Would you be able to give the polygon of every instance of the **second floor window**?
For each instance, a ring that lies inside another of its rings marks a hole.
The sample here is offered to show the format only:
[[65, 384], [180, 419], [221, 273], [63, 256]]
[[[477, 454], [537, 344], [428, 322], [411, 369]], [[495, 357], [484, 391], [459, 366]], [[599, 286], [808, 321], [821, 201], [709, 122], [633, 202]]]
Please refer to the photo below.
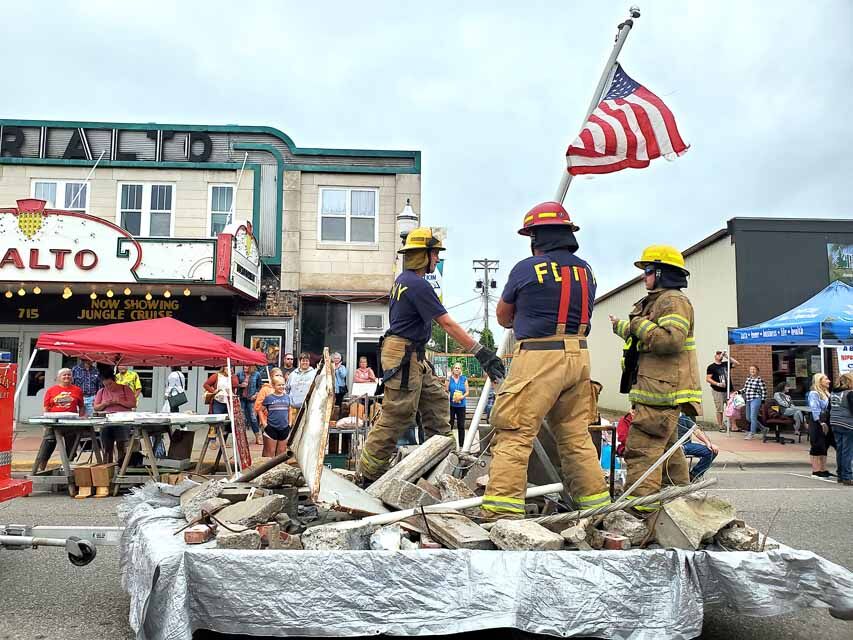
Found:
[[348, 188], [320, 188], [320, 211], [319, 230], [320, 242], [378, 243], [377, 201], [378, 189]]
[[32, 197], [47, 201], [46, 207], [51, 208], [67, 210], [84, 213], [88, 211], [88, 187], [83, 181], [33, 180], [32, 185]]
[[119, 185], [119, 206], [117, 220], [119, 225], [133, 236], [171, 237], [173, 228], [174, 196], [174, 187], [170, 184], [142, 183], [125, 183]]
[[211, 185], [210, 190], [210, 235], [214, 237], [220, 233], [231, 223], [233, 198], [234, 194], [234, 187], [229, 185]]

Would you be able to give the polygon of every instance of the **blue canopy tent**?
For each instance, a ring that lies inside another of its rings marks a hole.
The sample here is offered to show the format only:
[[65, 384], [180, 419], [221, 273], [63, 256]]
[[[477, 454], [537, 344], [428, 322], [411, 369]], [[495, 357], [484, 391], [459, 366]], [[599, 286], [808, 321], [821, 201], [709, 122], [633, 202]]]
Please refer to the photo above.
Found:
[[835, 281], [823, 290], [799, 305], [779, 316], [751, 327], [728, 329], [728, 344], [738, 344], [755, 345], [762, 344], [785, 345], [853, 345], [853, 287], [839, 281]]

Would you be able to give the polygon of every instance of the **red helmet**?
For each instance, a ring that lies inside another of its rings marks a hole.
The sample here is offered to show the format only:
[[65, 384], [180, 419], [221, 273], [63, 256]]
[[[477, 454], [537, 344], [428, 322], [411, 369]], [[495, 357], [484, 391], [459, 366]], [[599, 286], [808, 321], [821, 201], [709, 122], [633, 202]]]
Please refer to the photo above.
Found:
[[518, 234], [527, 236], [531, 235], [533, 228], [543, 226], [561, 226], [565, 225], [567, 229], [574, 232], [580, 228], [571, 221], [569, 214], [566, 210], [560, 203], [553, 201], [540, 203], [534, 207], [524, 216], [523, 227], [518, 230]]

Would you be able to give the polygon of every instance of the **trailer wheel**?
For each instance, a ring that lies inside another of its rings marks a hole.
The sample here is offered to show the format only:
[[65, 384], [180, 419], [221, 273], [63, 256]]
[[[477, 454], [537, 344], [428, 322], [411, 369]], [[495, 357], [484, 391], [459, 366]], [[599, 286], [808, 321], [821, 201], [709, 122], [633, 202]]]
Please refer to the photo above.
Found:
[[75, 537], [69, 537], [66, 542], [66, 549], [69, 549], [68, 554], [69, 561], [76, 566], [87, 566], [96, 556], [97, 552], [96, 548], [91, 542]]

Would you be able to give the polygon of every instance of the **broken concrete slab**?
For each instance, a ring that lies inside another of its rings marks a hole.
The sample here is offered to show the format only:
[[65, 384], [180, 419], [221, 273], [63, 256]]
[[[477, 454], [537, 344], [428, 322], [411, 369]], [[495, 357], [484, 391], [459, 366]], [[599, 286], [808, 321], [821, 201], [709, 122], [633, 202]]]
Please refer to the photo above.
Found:
[[592, 523], [587, 519], [582, 519], [572, 526], [567, 528], [560, 532], [561, 537], [563, 538], [568, 546], [574, 547], [580, 550], [589, 550], [592, 548], [587, 539], [589, 535], [588, 530]]
[[718, 531], [736, 519], [736, 511], [732, 505], [717, 497], [710, 496], [702, 500], [694, 500], [687, 498], [679, 498], [664, 504], [659, 513], [655, 529], [655, 535], [658, 543], [665, 548], [675, 548], [693, 550], [698, 550], [703, 541], [712, 539]]
[[399, 525], [395, 524], [380, 528], [372, 534], [369, 541], [369, 545], [372, 550], [380, 550], [397, 551], [401, 549], [402, 529]]
[[242, 502], [251, 497], [256, 498], [271, 494], [271, 490], [260, 488], [246, 482], [227, 482], [222, 488], [219, 497], [227, 499], [232, 503]]
[[436, 503], [441, 501], [441, 495], [439, 489], [433, 484], [424, 478], [420, 478], [415, 485], [419, 487], [435, 499]]
[[201, 504], [210, 498], [218, 497], [227, 481], [224, 479], [219, 479], [206, 482], [196, 487], [191, 488], [182, 494], [180, 500], [185, 519], [189, 522], [196, 520], [201, 516]]
[[734, 551], [759, 551], [759, 533], [756, 529], [747, 526], [741, 527], [735, 526], [731, 526], [720, 530], [716, 535], [714, 539], [717, 544], [727, 550]]
[[301, 537], [303, 548], [309, 550], [368, 550], [370, 546], [370, 537], [378, 529], [378, 525], [372, 524], [366, 524], [360, 521], [345, 521], [311, 527], [305, 530]]
[[422, 534], [428, 534], [440, 542], [445, 546], [452, 549], [495, 549], [494, 545], [490, 539], [488, 532], [468, 518], [460, 514], [438, 513], [426, 512], [426, 524], [422, 515], [418, 515], [407, 518], [404, 522]]
[[229, 500], [219, 497], [210, 498], [201, 503], [199, 506], [200, 511], [209, 514], [215, 514], [231, 504]]
[[306, 484], [310, 490], [310, 500], [317, 500], [320, 493], [324, 466], [323, 461], [328, 440], [329, 423], [335, 399], [333, 373], [328, 348], [324, 348], [321, 363], [293, 427], [291, 438], [291, 448], [294, 452], [299, 468], [304, 472]]
[[217, 534], [217, 548], [226, 549], [242, 549], [253, 550], [260, 549], [261, 545], [261, 535], [254, 529], [247, 528], [231, 531], [221, 528]]
[[639, 546], [646, 538], [649, 532], [645, 521], [630, 514], [624, 511], [617, 511], [604, 516], [602, 526], [603, 530], [618, 535], [624, 536], [628, 538], [632, 546]]
[[462, 480], [448, 474], [444, 474], [435, 479], [435, 486], [439, 489], [441, 502], [450, 502], [469, 498], [476, 497], [472, 489]]
[[388, 513], [389, 509], [380, 500], [329, 468], [324, 467], [321, 473], [321, 480], [317, 502], [329, 505], [333, 508], [349, 512], [361, 516]]
[[435, 435], [430, 438], [371, 485], [366, 491], [371, 495], [378, 498], [382, 493], [385, 485], [393, 479], [402, 479], [413, 483], [425, 475], [442, 460], [447, 457], [448, 453], [453, 449], [455, 441], [453, 437]]
[[418, 486], [407, 481], [396, 478], [383, 484], [381, 493], [377, 497], [384, 503], [399, 510], [411, 509], [419, 506], [435, 504], [437, 500], [423, 489]]
[[252, 482], [255, 486], [272, 489], [287, 486], [304, 486], [305, 480], [302, 472], [299, 468], [283, 463], [266, 472], [261, 475]]
[[297, 534], [289, 534], [284, 532], [280, 532], [279, 539], [275, 545], [271, 543], [269, 548], [279, 550], [302, 550], [303, 546], [301, 540], [301, 536]]
[[532, 521], [526, 520], [514, 520], [504, 519], [497, 521], [490, 531], [490, 538], [497, 547], [503, 550], [558, 550], [563, 548], [564, 541], [562, 536], [551, 531]]
[[247, 527], [251, 527], [268, 522], [273, 521], [276, 515], [283, 510], [285, 503], [285, 498], [276, 494], [230, 505], [217, 514], [217, 518], [221, 521], [237, 524]]

